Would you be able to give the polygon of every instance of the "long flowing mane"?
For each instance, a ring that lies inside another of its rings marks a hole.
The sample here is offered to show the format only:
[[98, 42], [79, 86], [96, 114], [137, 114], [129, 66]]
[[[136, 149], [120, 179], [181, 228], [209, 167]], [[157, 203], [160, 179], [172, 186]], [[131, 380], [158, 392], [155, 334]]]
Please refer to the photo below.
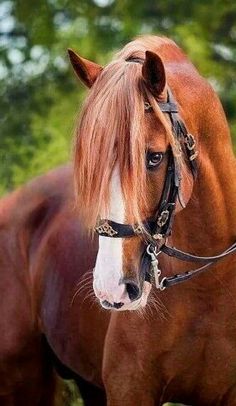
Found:
[[140, 207], [146, 207], [146, 176], [145, 159], [146, 139], [147, 135], [144, 126], [144, 101], [146, 100], [150, 103], [157, 118], [163, 125], [170, 143], [175, 148], [174, 141], [170, 126], [160, 110], [154, 98], [146, 87], [141, 74], [141, 65], [137, 63], [130, 63], [125, 60], [131, 58], [144, 58], [146, 49], [156, 52], [160, 47], [170, 48], [181, 52], [177, 46], [169, 39], [150, 36], [138, 38], [128, 44], [117, 54], [112, 62], [105, 67], [90, 91], [83, 107], [75, 135], [75, 151], [74, 155], [76, 195], [78, 205], [84, 216], [87, 226], [93, 228], [99, 215], [107, 209], [109, 202], [109, 185], [114, 165], [119, 164], [121, 184], [129, 215], [133, 216], [133, 221], [141, 223]]

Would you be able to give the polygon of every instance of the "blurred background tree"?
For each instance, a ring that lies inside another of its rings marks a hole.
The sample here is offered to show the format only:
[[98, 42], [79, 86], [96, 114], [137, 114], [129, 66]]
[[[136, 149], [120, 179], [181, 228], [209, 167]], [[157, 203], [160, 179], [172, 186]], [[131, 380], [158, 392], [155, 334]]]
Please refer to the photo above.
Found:
[[235, 78], [236, 56], [236, 2], [232, 0], [197, 0], [156, 0], [150, 1], [138, 0], [36, 0], [0, 0], [0, 156], [1, 160], [0, 171], [0, 193], [4, 193], [33, 177], [68, 160], [70, 156], [71, 142], [74, 122], [85, 92], [82, 86], [78, 84], [69, 65], [65, 49], [72, 47], [85, 57], [101, 63], [108, 61], [112, 53], [138, 34], [152, 33], [170, 36], [183, 48], [200, 71], [210, 81], [221, 97], [232, 131], [233, 140], [236, 144], [236, 83]]

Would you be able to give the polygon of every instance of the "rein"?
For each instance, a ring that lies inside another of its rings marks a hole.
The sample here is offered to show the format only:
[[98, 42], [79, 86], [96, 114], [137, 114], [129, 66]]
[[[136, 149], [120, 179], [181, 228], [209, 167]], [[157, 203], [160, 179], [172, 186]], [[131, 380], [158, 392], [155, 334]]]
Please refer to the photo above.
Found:
[[[169, 147], [166, 153], [168, 154], [168, 161], [165, 180], [160, 201], [154, 218], [145, 220], [142, 225], [121, 224], [111, 220], [105, 219], [101, 219], [94, 230], [101, 236], [115, 238], [130, 238], [136, 236], [142, 236], [147, 246], [143, 258], [144, 263], [151, 262], [151, 264], [145, 272], [145, 280], [154, 284], [158, 289], [163, 290], [169, 287], [188, 280], [204, 271], [210, 266], [220, 260], [236, 252], [236, 241], [227, 249], [218, 255], [205, 257], [194, 255], [166, 245], [167, 238], [171, 235], [172, 227], [177, 200], [179, 201], [183, 208], [185, 207], [182, 201], [180, 191], [181, 175], [179, 165], [171, 147]], [[168, 114], [171, 122], [173, 134], [176, 140], [180, 144], [181, 149], [185, 156], [193, 177], [195, 180], [197, 173], [197, 165], [196, 160], [198, 153], [196, 149], [196, 144], [194, 136], [188, 132], [184, 123], [178, 113], [178, 108], [170, 89], [167, 90], [167, 102], [157, 102], [162, 112]], [[161, 271], [158, 267], [158, 255], [162, 253], [179, 260], [203, 264], [199, 268], [169, 277], [163, 277], [161, 280]], [[128, 62], [143, 63], [142, 58], [134, 58], [126, 60]], [[148, 102], [144, 102], [145, 112], [149, 112], [153, 109]]]

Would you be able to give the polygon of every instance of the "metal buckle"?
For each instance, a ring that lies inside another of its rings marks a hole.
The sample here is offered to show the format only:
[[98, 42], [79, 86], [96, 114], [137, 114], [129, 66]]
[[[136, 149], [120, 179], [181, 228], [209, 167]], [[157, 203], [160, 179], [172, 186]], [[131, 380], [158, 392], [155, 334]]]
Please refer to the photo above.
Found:
[[150, 103], [146, 101], [144, 103], [144, 109], [145, 111], [149, 111], [152, 110], [152, 107]]
[[95, 227], [95, 231], [99, 234], [105, 234], [110, 237], [115, 237], [113, 236], [118, 234], [118, 232], [117, 231], [113, 229], [111, 225], [106, 221], [104, 221], [104, 222]]
[[169, 211], [167, 210], [163, 210], [158, 218], [157, 223], [158, 226], [161, 227], [165, 225], [169, 217]]
[[167, 278], [162, 278], [162, 280], [160, 280], [161, 275], [161, 271], [158, 267], [158, 261], [157, 256], [162, 252], [160, 251], [159, 251], [157, 247], [155, 247], [151, 244], [150, 243], [147, 247], [146, 251], [147, 253], [151, 258], [151, 265], [154, 277], [155, 285], [157, 289], [161, 290], [161, 291], [165, 289], [164, 282], [164, 280]]
[[188, 150], [190, 151], [194, 149], [196, 145], [196, 142], [194, 136], [191, 134], [189, 133], [185, 136], [184, 141], [186, 145]]
[[147, 253], [147, 254], [151, 256], [151, 260], [153, 260], [157, 258], [157, 257], [161, 252], [158, 248], [157, 246], [153, 246], [152, 244], [149, 244], [146, 249]]
[[165, 279], [166, 280], [168, 279], [165, 277], [164, 276], [160, 282], [160, 287], [158, 288], [162, 291], [166, 289], [166, 286], [164, 286]]

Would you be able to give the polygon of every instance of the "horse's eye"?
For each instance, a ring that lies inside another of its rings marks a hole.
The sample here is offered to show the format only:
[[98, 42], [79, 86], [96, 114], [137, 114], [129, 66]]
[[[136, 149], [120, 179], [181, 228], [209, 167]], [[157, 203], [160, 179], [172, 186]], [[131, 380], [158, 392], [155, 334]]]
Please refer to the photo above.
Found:
[[147, 155], [147, 168], [149, 169], [153, 169], [157, 167], [158, 167], [161, 162], [163, 157], [163, 153], [161, 152], [148, 152]]

